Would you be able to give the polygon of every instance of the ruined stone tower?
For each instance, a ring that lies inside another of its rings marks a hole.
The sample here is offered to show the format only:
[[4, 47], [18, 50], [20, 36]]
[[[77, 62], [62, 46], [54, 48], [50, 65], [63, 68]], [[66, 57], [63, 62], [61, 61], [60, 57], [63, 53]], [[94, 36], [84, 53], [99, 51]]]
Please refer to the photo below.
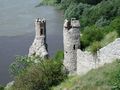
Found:
[[34, 41], [29, 50], [29, 54], [27, 55], [31, 56], [34, 55], [37, 56], [41, 56], [39, 57], [44, 58], [48, 57], [48, 54], [46, 40], [46, 23], [45, 19], [40, 20], [39, 17], [37, 20], [36, 18], [35, 25], [35, 32], [36, 32]]
[[66, 20], [65, 19], [63, 32], [64, 42], [64, 65], [66, 69], [67, 69], [70, 74], [74, 74], [76, 72], [77, 64], [77, 49], [80, 48], [80, 29], [79, 31], [80, 25], [79, 20], [73, 19], [70, 20], [72, 21]]

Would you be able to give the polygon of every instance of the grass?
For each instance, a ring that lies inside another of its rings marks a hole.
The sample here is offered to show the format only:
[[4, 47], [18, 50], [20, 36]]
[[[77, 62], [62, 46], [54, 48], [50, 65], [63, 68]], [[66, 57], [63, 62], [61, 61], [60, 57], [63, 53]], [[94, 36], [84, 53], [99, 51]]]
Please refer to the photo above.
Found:
[[74, 76], [70, 77], [65, 81], [59, 85], [55, 87], [52, 87], [52, 90], [120, 90], [120, 60], [118, 60], [114, 62], [113, 63], [104, 65], [104, 66], [97, 69], [92, 70], [85, 75], [83, 76]]

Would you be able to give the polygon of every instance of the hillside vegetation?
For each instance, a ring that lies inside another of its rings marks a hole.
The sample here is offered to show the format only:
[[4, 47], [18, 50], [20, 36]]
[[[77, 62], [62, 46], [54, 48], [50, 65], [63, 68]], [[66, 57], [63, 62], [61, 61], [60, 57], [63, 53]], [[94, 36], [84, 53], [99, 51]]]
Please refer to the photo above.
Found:
[[[41, 3], [48, 5], [53, 5], [60, 9], [64, 12], [64, 18], [70, 19], [72, 18], [76, 18], [80, 21], [81, 27], [81, 33], [82, 35], [80, 40], [81, 42], [81, 49], [84, 50], [92, 50], [87, 48], [92, 47], [94, 47], [91, 45], [97, 44], [96, 41], [103, 47], [107, 44], [111, 42], [120, 36], [120, 4], [120, 0], [43, 0], [43, 2]], [[111, 40], [112, 36], [114, 38]], [[106, 42], [102, 42], [105, 41], [106, 40]], [[105, 39], [107, 38], [107, 40]]]
[[14, 62], [10, 65], [10, 69], [11, 75], [12, 75], [14, 80], [14, 84], [7, 89], [4, 90], [49, 90], [50, 88], [51, 87], [59, 84], [67, 78], [67, 74], [65, 71], [64, 73], [62, 61], [63, 59], [63, 52], [61, 51], [58, 52], [57, 52], [55, 56], [53, 58], [44, 60], [39, 57], [35, 56], [30, 57], [24, 56], [17, 56]]
[[[108, 64], [106, 64], [102, 67], [89, 71], [86, 75], [82, 76], [74, 75], [76, 76], [67, 76], [67, 72], [64, 71], [61, 59], [63, 59], [63, 52], [59, 51], [54, 58], [50, 60], [41, 61], [41, 58], [37, 57], [27, 58], [29, 57], [17, 57], [16, 60], [11, 66], [10, 71], [11, 69], [11, 74], [13, 75], [14, 79], [15, 82], [13, 86], [8, 88], [7, 90], [120, 90], [120, 60], [116, 60], [115, 62]], [[36, 60], [40, 62], [36, 64], [31, 61]], [[26, 63], [26, 61], [28, 62], [29, 60], [29, 63]], [[3, 90], [2, 87], [1, 90]]]
[[4, 87], [0, 85], [0, 90], [4, 90]]
[[[65, 69], [63, 65], [63, 59], [64, 55], [62, 51], [59, 51], [53, 58], [45, 60], [43, 60], [39, 57], [29, 57], [25, 56], [17, 57], [15, 61], [11, 64], [10, 69], [11, 74], [13, 77], [15, 82], [14, 85], [9, 88], [9, 90], [120, 90], [120, 60], [116, 60], [116, 61], [110, 64], [107, 64], [100, 68], [89, 71], [86, 75], [82, 76], [76, 76], [68, 77], [67, 72], [65, 72]], [[81, 25], [81, 38], [80, 36], [81, 48], [83, 50], [88, 50], [96, 54], [96, 50], [100, 49], [100, 48], [105, 46], [116, 39], [116, 38], [120, 37], [120, 0], [43, 0], [42, 4], [47, 5], [53, 5], [60, 9], [64, 12], [64, 18], [70, 19], [72, 18], [76, 18], [80, 21]]]
[[107, 64], [102, 67], [100, 67], [100, 68], [89, 71], [86, 75], [82, 76], [76, 76], [70, 77], [67, 79], [62, 83], [58, 86], [57, 87], [53, 87], [52, 90], [120, 90], [120, 60], [117, 60], [117, 61], [110, 64]]

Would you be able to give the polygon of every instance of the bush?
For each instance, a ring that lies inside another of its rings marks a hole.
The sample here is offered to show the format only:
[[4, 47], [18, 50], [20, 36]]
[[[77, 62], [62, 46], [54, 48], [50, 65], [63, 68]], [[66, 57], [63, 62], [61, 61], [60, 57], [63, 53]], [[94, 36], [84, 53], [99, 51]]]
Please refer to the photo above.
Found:
[[116, 17], [110, 24], [110, 27], [118, 33], [118, 34], [120, 38], [120, 17]]
[[101, 21], [101, 18], [104, 26], [104, 23], [107, 24], [115, 17], [120, 15], [118, 14], [119, 12], [120, 0], [103, 0], [103, 1], [95, 6], [93, 6], [84, 10], [82, 15], [81, 16], [80, 20], [83, 22], [82, 25], [83, 26], [92, 25], [96, 23], [97, 23], [98, 26], [99, 23], [99, 21], [101, 25], [100, 19]]
[[39, 60], [40, 62], [36, 64], [32, 64], [29, 68], [26, 69], [26, 72], [21, 73], [17, 76], [15, 78], [15, 83], [12, 88], [14, 89], [12, 90], [49, 90], [50, 87], [58, 84], [62, 81], [67, 77], [67, 74], [65, 73], [64, 72], [62, 69], [63, 66], [62, 61], [56, 60], [41, 60], [40, 58], [36, 58], [38, 62]]
[[116, 31], [112, 31], [114, 32], [110, 32], [107, 34], [106, 35], [101, 41], [101, 46], [103, 47], [114, 41], [117, 37], [118, 39], [118, 35]]
[[65, 18], [69, 18], [68, 19], [74, 18], [79, 19], [80, 17], [80, 15], [82, 15], [85, 8], [91, 7], [90, 6], [90, 5], [79, 3], [80, 4], [75, 3], [71, 3], [73, 4], [70, 4], [68, 8], [66, 9], [65, 14]]
[[47, 5], [52, 5], [56, 4], [57, 1], [55, 0], [43, 0], [42, 3], [42, 4]]
[[103, 28], [95, 27], [97, 26], [92, 26], [90, 27], [86, 27], [82, 33], [81, 40], [80, 38], [81, 42], [82, 49], [87, 47], [95, 41], [99, 41], [103, 39], [104, 35], [104, 33], [102, 29]]
[[110, 21], [105, 18], [106, 17], [102, 17], [96, 21], [95, 24], [95, 25], [100, 27], [109, 25]]
[[95, 42], [94, 41], [90, 47], [90, 51], [91, 51], [94, 56], [97, 52], [101, 47], [101, 46], [100, 42], [96, 41]]
[[4, 90], [4, 87], [0, 85], [0, 90]]
[[84, 2], [90, 4], [95, 5], [101, 2], [103, 0], [83, 0]]
[[13, 77], [16, 76], [18, 76], [20, 73], [25, 72], [27, 67], [28, 67], [33, 63], [34, 59], [33, 57], [31, 58], [27, 56], [16, 56], [15, 61], [11, 64], [9, 69], [10, 73]]
[[57, 51], [57, 52], [53, 58], [55, 60], [63, 60], [64, 58], [64, 52], [62, 51]]

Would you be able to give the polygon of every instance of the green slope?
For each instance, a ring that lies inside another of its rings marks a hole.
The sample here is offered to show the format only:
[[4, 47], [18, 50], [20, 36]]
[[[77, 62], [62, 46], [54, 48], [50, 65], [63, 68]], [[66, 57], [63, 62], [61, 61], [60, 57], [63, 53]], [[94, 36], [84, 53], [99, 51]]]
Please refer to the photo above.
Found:
[[80, 77], [81, 76], [76, 76], [70, 77], [65, 81], [59, 85], [55, 87], [52, 88], [52, 90], [120, 90], [120, 60], [118, 60], [114, 62], [113, 63], [104, 65], [104, 66], [94, 70], [92, 70], [85, 75]]

